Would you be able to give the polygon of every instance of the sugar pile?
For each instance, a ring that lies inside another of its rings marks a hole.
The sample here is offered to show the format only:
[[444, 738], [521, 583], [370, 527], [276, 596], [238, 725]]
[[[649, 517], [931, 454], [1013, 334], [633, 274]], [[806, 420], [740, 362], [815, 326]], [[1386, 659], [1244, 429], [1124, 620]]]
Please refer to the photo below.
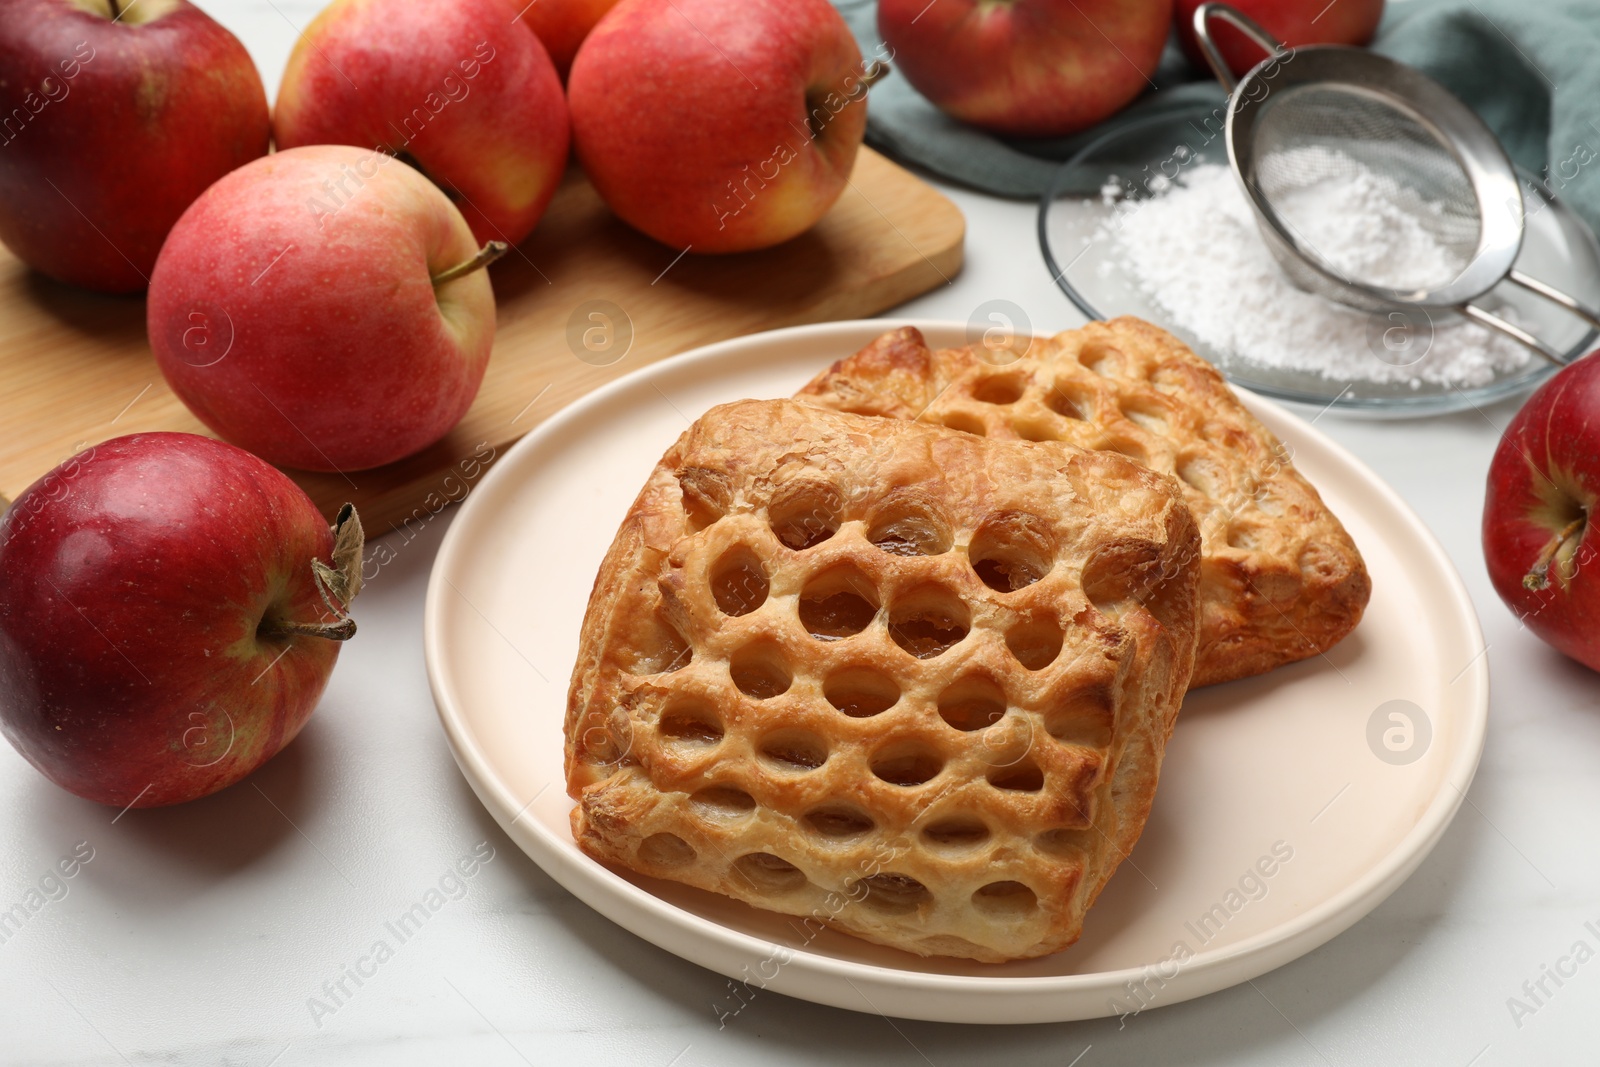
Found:
[[1308, 173], [1328, 174], [1322, 180], [1287, 190], [1274, 204], [1278, 214], [1303, 243], [1343, 275], [1394, 289], [1420, 289], [1449, 282], [1466, 266], [1466, 256], [1454, 253], [1435, 238], [1436, 228], [1425, 225], [1426, 218], [1443, 216], [1443, 204], [1422, 199], [1413, 189], [1375, 172], [1342, 153], [1312, 144], [1277, 154], [1284, 165]]
[[[1478, 386], [1526, 364], [1532, 356], [1522, 346], [1474, 324], [1437, 315], [1431, 344], [1420, 359], [1415, 357], [1425, 338], [1412, 348], [1386, 349], [1384, 319], [1298, 290], [1281, 271], [1258, 232], [1254, 214], [1228, 165], [1200, 164], [1151, 200], [1122, 202], [1096, 235], [1109, 241], [1140, 288], [1170, 316], [1172, 324], [1218, 352], [1268, 368], [1315, 373], [1336, 381], [1392, 384]], [[1352, 160], [1343, 160], [1346, 178], [1324, 180], [1296, 191], [1282, 202], [1280, 212], [1328, 262], [1343, 272], [1395, 288], [1425, 285], [1452, 277], [1460, 262], [1422, 225], [1421, 213], [1437, 209]]]

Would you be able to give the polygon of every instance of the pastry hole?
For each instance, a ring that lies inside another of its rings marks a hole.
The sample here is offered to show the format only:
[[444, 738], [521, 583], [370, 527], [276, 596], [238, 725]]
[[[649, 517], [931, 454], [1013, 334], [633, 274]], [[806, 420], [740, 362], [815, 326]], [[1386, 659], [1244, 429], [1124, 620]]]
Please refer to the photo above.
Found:
[[726, 551], [714, 565], [711, 572], [711, 589], [718, 608], [726, 615], [736, 617], [748, 614], [765, 603], [769, 592], [769, 581], [761, 562], [748, 547], [740, 546]]
[[1282, 518], [1286, 513], [1287, 509], [1284, 501], [1278, 494], [1269, 490], [1265, 490], [1255, 495], [1254, 502], [1263, 513], [1275, 518]]
[[790, 488], [769, 506], [769, 517], [774, 533], [785, 546], [797, 551], [811, 548], [831, 538], [839, 527], [843, 496], [833, 486], [821, 484], [804, 484]]
[[1094, 828], [1084, 829], [1058, 829], [1044, 831], [1034, 837], [1033, 843], [1036, 850], [1056, 858], [1075, 858], [1087, 856], [1094, 851], [1098, 843], [1104, 840], [1102, 834]]
[[1194, 391], [1194, 385], [1181, 369], [1169, 365], [1158, 368], [1150, 377], [1151, 384], [1160, 393], [1172, 396], [1183, 395]]
[[903, 512], [879, 517], [868, 530], [868, 540], [883, 551], [893, 555], [910, 557], [942, 554], [951, 548], [951, 537], [947, 527], [935, 517], [921, 512]]
[[637, 675], [647, 675], [673, 672], [688, 664], [692, 657], [692, 650], [686, 638], [658, 612], [651, 619], [647, 627], [649, 631], [645, 645], [633, 653], [631, 664], [625, 668], [628, 672]]
[[1221, 495], [1220, 488], [1223, 483], [1215, 462], [1205, 456], [1194, 456], [1180, 461], [1176, 469], [1177, 476], [1187, 485], [1207, 498], [1215, 498]]
[[990, 883], [981, 887], [972, 894], [971, 901], [976, 910], [993, 918], [1015, 920], [1025, 918], [1038, 907], [1037, 895], [1028, 887], [1020, 882], [1007, 880]]
[[1044, 775], [1040, 768], [1030, 760], [1024, 760], [1007, 766], [993, 768], [987, 773], [988, 781], [997, 789], [1020, 792], [1039, 792], [1044, 786]]
[[1046, 396], [1046, 405], [1050, 410], [1067, 419], [1083, 421], [1089, 419], [1093, 409], [1093, 404], [1089, 399], [1081, 395], [1077, 387], [1066, 382], [1058, 381]]
[[1081, 588], [1092, 605], [1105, 616], [1115, 620], [1151, 595], [1151, 581], [1161, 578], [1160, 569], [1154, 565], [1160, 558], [1160, 548], [1152, 542], [1140, 539], [1130, 539], [1109, 545], [1095, 552], [1086, 563], [1080, 577]]
[[1251, 527], [1240, 524], [1234, 524], [1229, 527], [1228, 531], [1227, 542], [1230, 547], [1244, 551], [1252, 552], [1259, 551], [1262, 546], [1261, 540], [1257, 532]]
[[1019, 590], [1041, 579], [1051, 569], [1052, 537], [1044, 520], [1024, 512], [1002, 512], [986, 518], [973, 536], [968, 552], [974, 571], [987, 587], [1003, 593]]
[[1326, 543], [1321, 541], [1313, 541], [1306, 544], [1297, 559], [1297, 563], [1304, 576], [1312, 585], [1331, 585], [1343, 581], [1349, 573], [1348, 566], [1338, 553]]
[[1125, 437], [1118, 437], [1102, 443], [1101, 449], [1119, 454], [1132, 461], [1143, 466], [1149, 466], [1149, 452], [1142, 444]]
[[986, 425], [981, 419], [974, 415], [964, 412], [952, 412], [944, 415], [943, 420], [945, 426], [950, 429], [973, 434], [981, 437], [986, 435]]
[[1104, 341], [1090, 341], [1082, 347], [1079, 353], [1079, 362], [1087, 369], [1099, 376], [1107, 378], [1116, 378], [1123, 377], [1125, 373], [1126, 358], [1122, 352], [1114, 346]]
[[1014, 404], [1024, 395], [1025, 383], [1023, 379], [1014, 375], [992, 376], [977, 384], [972, 390], [971, 396], [979, 402], [1001, 406]]
[[1007, 706], [1004, 692], [991, 679], [981, 676], [972, 676], [957, 681], [943, 691], [938, 698], [938, 712], [944, 721], [957, 730], [969, 732], [987, 728], [1005, 716]]
[[991, 834], [989, 827], [981, 820], [968, 816], [954, 816], [934, 822], [922, 830], [922, 837], [932, 846], [950, 849], [974, 847], [988, 840]]
[[686, 468], [678, 472], [682, 504], [691, 531], [698, 532], [716, 522], [726, 514], [731, 498], [731, 492], [726, 475], [707, 468]]
[[1026, 587], [1039, 579], [1044, 572], [1041, 564], [1035, 565], [1027, 561], [1000, 557], [991, 553], [973, 561], [973, 569], [985, 585], [1000, 592], [1011, 592]]
[[897, 744], [885, 747], [872, 757], [870, 764], [873, 774], [881, 780], [897, 786], [909, 787], [923, 784], [935, 778], [943, 769], [943, 760], [929, 748], [916, 744]]
[[890, 678], [870, 668], [847, 668], [828, 677], [824, 683], [824, 696], [833, 707], [848, 716], [856, 718], [871, 717], [887, 710], [899, 701], [901, 693], [899, 686]]
[[756, 802], [750, 794], [738, 788], [729, 786], [712, 786], [700, 790], [691, 795], [689, 805], [703, 815], [718, 818], [735, 818], [749, 814], [756, 808]]
[[964, 639], [970, 629], [970, 614], [967, 607], [955, 594], [940, 586], [924, 585], [915, 588], [900, 598], [891, 609], [889, 627], [891, 637], [901, 649], [920, 659], [937, 657]]
[[1056, 441], [1061, 439], [1059, 434], [1054, 427], [1043, 421], [1036, 419], [1019, 419], [1014, 422], [1013, 427], [1018, 436], [1025, 441], [1037, 442]]
[[689, 704], [671, 708], [664, 713], [658, 724], [658, 733], [665, 742], [686, 746], [712, 746], [721, 741], [724, 735], [724, 727], [715, 714], [708, 708], [695, 704]]
[[1164, 436], [1170, 433], [1170, 425], [1166, 413], [1158, 407], [1147, 402], [1129, 401], [1120, 405], [1120, 409], [1125, 417], [1148, 432]]
[[777, 646], [766, 643], [747, 646], [734, 654], [730, 661], [730, 676], [736, 687], [747, 696], [759, 700], [770, 699], [787, 691], [792, 683], [792, 675]]
[[907, 914], [932, 901], [932, 894], [923, 884], [907, 875], [891, 873], [881, 873], [864, 878], [852, 884], [848, 894], [868, 907], [881, 912], [892, 914]]
[[854, 807], [840, 804], [833, 804], [817, 808], [805, 815], [804, 821], [813, 830], [824, 837], [837, 838], [855, 837], [875, 829], [876, 824], [872, 818]]
[[798, 610], [800, 621], [810, 635], [824, 641], [838, 640], [861, 632], [870, 625], [878, 609], [878, 597], [870, 579], [853, 565], [845, 564], [829, 569], [809, 580], [800, 594]]
[[806, 884], [807, 879], [801, 870], [782, 858], [766, 852], [756, 852], [742, 856], [732, 864], [734, 871], [759, 892], [770, 894], [782, 894], [792, 892]]
[[1107, 747], [1110, 743], [1115, 711], [1115, 695], [1109, 685], [1088, 686], [1073, 693], [1046, 713], [1044, 723], [1046, 732], [1061, 743], [1085, 746], [1098, 749]]
[[759, 752], [765, 760], [786, 771], [810, 771], [822, 766], [828, 758], [829, 752], [826, 742], [816, 734], [800, 729], [784, 729], [768, 735], [760, 742]]
[[1058, 621], [1051, 617], [1027, 619], [1006, 631], [1006, 643], [1013, 656], [1026, 668], [1031, 671], [1041, 670], [1056, 660], [1063, 645], [1064, 635]]
[[648, 865], [661, 868], [676, 868], [685, 866], [693, 862], [697, 857], [695, 850], [681, 838], [671, 833], [656, 833], [646, 838], [638, 847], [638, 858]]

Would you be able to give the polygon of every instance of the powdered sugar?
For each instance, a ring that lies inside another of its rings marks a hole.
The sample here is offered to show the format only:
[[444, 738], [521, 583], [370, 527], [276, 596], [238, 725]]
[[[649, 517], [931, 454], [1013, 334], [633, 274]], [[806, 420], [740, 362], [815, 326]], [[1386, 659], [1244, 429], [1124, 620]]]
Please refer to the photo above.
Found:
[[[1114, 242], [1117, 257], [1150, 298], [1170, 315], [1173, 324], [1215, 350], [1266, 367], [1315, 373], [1339, 381], [1480, 386], [1527, 363], [1531, 355], [1522, 346], [1471, 323], [1435, 316], [1432, 340], [1404, 335], [1408, 344], [1387, 345], [1391, 331], [1384, 317], [1342, 306], [1295, 288], [1262, 242], [1252, 210], [1228, 165], [1200, 164], [1163, 194], [1141, 202], [1125, 202], [1096, 235]], [[1438, 209], [1352, 160], [1340, 160], [1343, 178], [1328, 178], [1278, 199], [1278, 212], [1324, 260], [1345, 273], [1395, 288], [1420, 287], [1449, 279], [1461, 265], [1456, 254], [1433, 237], [1423, 213]]]
[[1466, 264], [1466, 258], [1435, 238], [1444, 205], [1422, 199], [1414, 190], [1368, 168], [1339, 152], [1315, 144], [1277, 153], [1274, 162], [1283, 167], [1330, 176], [1288, 190], [1273, 200], [1274, 209], [1302, 244], [1344, 276], [1391, 289], [1421, 289], [1450, 282]]

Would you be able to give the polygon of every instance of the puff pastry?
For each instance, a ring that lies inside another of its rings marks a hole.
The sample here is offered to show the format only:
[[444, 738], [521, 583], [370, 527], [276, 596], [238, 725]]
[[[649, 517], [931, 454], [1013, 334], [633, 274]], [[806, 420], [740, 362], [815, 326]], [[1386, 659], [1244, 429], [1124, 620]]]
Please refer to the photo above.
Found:
[[1372, 587], [1359, 551], [1342, 525], [1295, 467], [1283, 444], [1246, 410], [1215, 368], [1170, 334], [1142, 320], [1125, 317], [1036, 340], [1027, 354], [978, 346], [932, 351], [916, 329], [895, 330], [821, 374], [798, 393], [800, 398], [835, 410], [927, 422], [994, 438], [1068, 442], [1083, 448], [1110, 450], [1179, 479], [1202, 536], [1200, 643], [1193, 685], [1205, 685], [1251, 676], [1326, 651], [1357, 626]]
[[1078, 938], [1085, 912], [1139, 835], [1150, 808], [1167, 739], [1191, 673], [1197, 637], [1199, 533], [1176, 482], [1111, 452], [983, 438], [905, 420], [862, 417], [789, 401], [744, 401], [709, 411], [663, 457], [627, 515], [599, 571], [583, 625], [566, 718], [566, 771], [575, 840], [591, 857], [834, 927], [914, 953], [999, 961], [1054, 953]]

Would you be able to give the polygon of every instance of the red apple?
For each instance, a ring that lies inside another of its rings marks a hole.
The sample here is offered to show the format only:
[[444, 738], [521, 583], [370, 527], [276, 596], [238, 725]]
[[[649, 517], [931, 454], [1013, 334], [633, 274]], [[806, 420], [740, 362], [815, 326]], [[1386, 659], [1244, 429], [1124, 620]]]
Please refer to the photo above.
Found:
[[173, 229], [153, 273], [147, 312], [148, 335], [159, 366], [177, 395], [213, 431], [278, 465], [321, 471], [365, 469], [408, 456], [444, 436], [469, 408], [484, 374], [494, 334], [494, 298], [485, 272], [454, 270], [486, 261], [463, 217], [436, 186], [407, 165], [383, 153], [343, 146], [313, 146], [280, 151], [227, 175], [196, 201]]
[[183, 0], [0, 0], [0, 240], [27, 264], [59, 280], [109, 293], [143, 291], [165, 236], [184, 210], [217, 178], [268, 151], [271, 126], [262, 83], [244, 47], [226, 29]]
[[1149, 86], [1171, 27], [1172, 0], [938, 0], [879, 0], [878, 30], [891, 51], [890, 62], [932, 103], [958, 119], [1013, 137], [1064, 136], [1098, 123], [1124, 107]]
[[1483, 542], [1489, 574], [1498, 594], [1538, 637], [1573, 659], [1600, 671], [1600, 356], [1591, 354], [1566, 367], [1537, 390], [1508, 426], [1490, 466], [1483, 524]]
[[865, 128], [865, 87], [860, 52], [844, 21], [827, 0], [622, 0], [586, 38], [572, 66], [568, 87], [577, 155], [603, 200], [627, 223], [671, 247], [699, 252], [733, 252], [772, 246], [802, 233], [826, 213], [847, 182]]
[[334, 0], [299, 37], [284, 73], [272, 122], [278, 149], [314, 144], [347, 144], [399, 154], [438, 183], [466, 217], [480, 243], [493, 239], [517, 244], [535, 227], [560, 182], [569, 154], [568, 116], [560, 80], [541, 43], [507, 0]]
[[80, 796], [110, 805], [147, 807], [182, 802], [214, 792], [241, 779], [291, 741], [311, 715], [337, 658], [339, 643], [355, 631], [343, 609], [359, 585], [329, 591], [340, 612], [331, 612], [318, 590], [313, 561], [328, 575], [339, 555], [337, 584], [359, 574], [359, 522], [344, 523], [339, 547], [311, 500], [286, 476], [243, 450], [208, 438], [178, 433], [145, 433], [116, 438], [79, 453], [32, 485], [0, 519], [0, 730], [24, 757], [53, 782]]
[[559, 74], [565, 79], [581, 43], [606, 13], [616, 4], [618, 0], [537, 0], [526, 8], [521, 17], [534, 31], [545, 46]]
[[[1318, 44], [1363, 46], [1369, 43], [1375, 34], [1384, 9], [1384, 0], [1276, 0], [1227, 0], [1230, 5], [1255, 21], [1280, 42], [1290, 47]], [[1233, 73], [1241, 76], [1267, 57], [1265, 53], [1230, 25], [1214, 19], [1211, 25], [1212, 35]], [[1206, 0], [1177, 0], [1177, 21], [1180, 43], [1191, 61], [1202, 71], [1209, 69], [1197, 45], [1194, 32], [1194, 11]]]

